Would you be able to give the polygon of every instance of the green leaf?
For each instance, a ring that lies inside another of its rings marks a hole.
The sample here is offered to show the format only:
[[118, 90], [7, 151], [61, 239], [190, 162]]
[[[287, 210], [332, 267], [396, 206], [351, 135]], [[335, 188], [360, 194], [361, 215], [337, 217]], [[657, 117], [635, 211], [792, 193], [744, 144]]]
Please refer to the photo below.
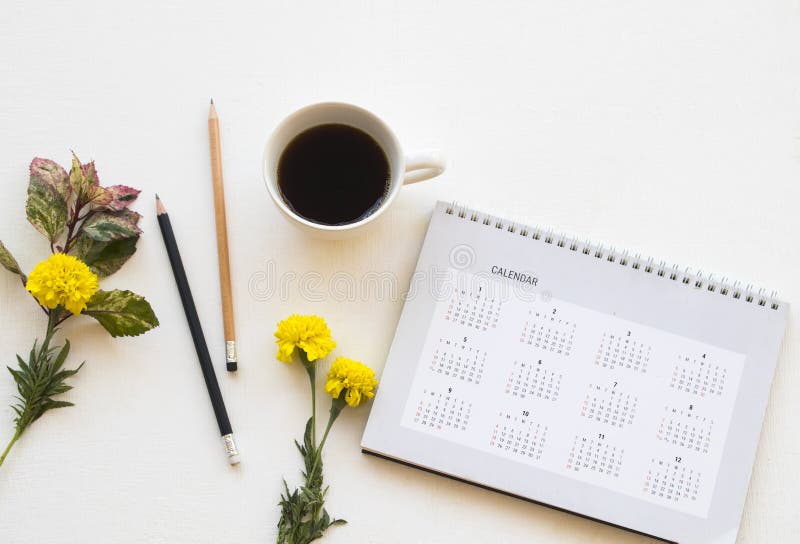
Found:
[[9, 271], [20, 276], [25, 283], [26, 279], [25, 274], [21, 270], [19, 265], [16, 260], [0, 240], [0, 264]]
[[28, 220], [36, 229], [47, 237], [51, 243], [55, 242], [66, 227], [67, 215], [67, 205], [64, 198], [55, 187], [42, 177], [31, 174], [28, 190], [28, 196], [26, 204], [26, 212]]
[[93, 272], [100, 277], [106, 277], [117, 271], [135, 252], [140, 230], [137, 225], [141, 217], [137, 212], [124, 208], [118, 211], [94, 212], [86, 220], [80, 229], [74, 245], [69, 249], [69, 253], [74, 255], [90, 266]]
[[138, 336], [158, 326], [159, 322], [150, 305], [143, 297], [127, 290], [119, 290], [107, 291], [100, 290], [87, 302], [87, 308], [84, 313], [96, 319], [113, 337], [126, 336]]
[[314, 446], [312, 442], [313, 427], [314, 421], [314, 417], [309, 418], [305, 427], [303, 440], [304, 440], [305, 451], [313, 453], [314, 451]]
[[321, 533], [330, 526], [331, 522], [330, 516], [328, 512], [323, 507], [322, 511], [322, 515], [317, 526], [321, 537]]
[[107, 277], [120, 269], [131, 256], [135, 253], [138, 236], [105, 242], [95, 241], [82, 231], [69, 253], [77, 257], [87, 264], [94, 273], [100, 278]]
[[74, 403], [67, 401], [54, 401], [50, 400], [52, 401], [47, 402], [47, 409], [52, 409], [66, 407], [74, 406]]
[[137, 237], [142, 232], [136, 224], [140, 216], [135, 212], [124, 210], [119, 213], [103, 212], [92, 214], [83, 224], [81, 228], [83, 234], [96, 241], [103, 242], [128, 238]]
[[68, 340], [65, 340], [65, 344], [53, 362], [53, 369], [56, 373], [61, 369], [69, 353], [70, 349], [70, 344]]
[[14, 420], [17, 430], [21, 434], [32, 423], [38, 419], [49, 410], [73, 405], [70, 401], [54, 400], [52, 397], [64, 393], [72, 388], [64, 382], [75, 374], [81, 369], [82, 365], [73, 370], [62, 370], [70, 349], [68, 340], [62, 348], [49, 348], [49, 336], [39, 347], [35, 342], [27, 364], [21, 357], [17, 355], [18, 369], [7, 367], [13, 378], [17, 387], [18, 394], [15, 402], [11, 407], [16, 416]]

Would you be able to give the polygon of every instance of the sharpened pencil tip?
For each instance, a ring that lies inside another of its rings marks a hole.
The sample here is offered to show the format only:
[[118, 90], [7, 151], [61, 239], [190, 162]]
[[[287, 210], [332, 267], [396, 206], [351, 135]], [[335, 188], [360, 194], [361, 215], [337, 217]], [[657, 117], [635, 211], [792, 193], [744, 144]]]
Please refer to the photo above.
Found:
[[210, 99], [210, 104], [212, 105], [214, 104], [213, 97]]
[[158, 194], [156, 192], [155, 196], [156, 200], [160, 200], [160, 198]]
[[163, 203], [160, 199], [158, 195], [156, 195], [156, 215], [162, 215], [166, 213], [166, 210]]

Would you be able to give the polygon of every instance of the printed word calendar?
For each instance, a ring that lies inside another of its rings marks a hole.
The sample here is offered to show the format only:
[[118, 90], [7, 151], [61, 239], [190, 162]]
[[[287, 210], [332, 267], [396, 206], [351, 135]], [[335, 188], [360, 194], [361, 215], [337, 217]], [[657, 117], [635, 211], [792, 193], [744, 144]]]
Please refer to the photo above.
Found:
[[757, 291], [743, 289], [620, 253], [439, 202], [420, 255], [416, 276], [431, 278], [425, 288], [409, 293], [362, 442], [363, 451], [674, 542], [735, 542], [762, 420], [786, 318], [786, 303]]

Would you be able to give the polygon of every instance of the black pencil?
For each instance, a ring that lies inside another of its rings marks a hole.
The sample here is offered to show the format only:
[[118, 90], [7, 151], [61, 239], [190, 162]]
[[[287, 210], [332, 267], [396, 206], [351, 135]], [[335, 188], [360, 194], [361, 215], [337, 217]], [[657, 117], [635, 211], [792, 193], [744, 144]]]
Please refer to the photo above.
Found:
[[157, 218], [189, 327], [219, 428], [230, 464], [239, 464], [239, 456], [228, 415], [224, 403], [194, 302], [168, 215], [160, 198], [156, 194], [156, 202]]

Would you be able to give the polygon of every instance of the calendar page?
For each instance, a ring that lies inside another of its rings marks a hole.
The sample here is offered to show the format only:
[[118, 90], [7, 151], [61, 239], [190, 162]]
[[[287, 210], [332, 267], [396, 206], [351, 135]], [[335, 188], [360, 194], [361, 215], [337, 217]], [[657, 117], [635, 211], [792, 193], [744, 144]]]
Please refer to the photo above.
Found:
[[743, 367], [745, 356], [555, 299], [522, 301], [494, 281], [451, 270], [441, 298], [436, 306], [403, 415], [403, 426], [474, 448], [701, 517], [707, 516]]
[[788, 304], [762, 290], [639, 256], [465, 208], [440, 202], [433, 213], [362, 440], [362, 451], [665, 540], [685, 544], [735, 544], [788, 313]]

